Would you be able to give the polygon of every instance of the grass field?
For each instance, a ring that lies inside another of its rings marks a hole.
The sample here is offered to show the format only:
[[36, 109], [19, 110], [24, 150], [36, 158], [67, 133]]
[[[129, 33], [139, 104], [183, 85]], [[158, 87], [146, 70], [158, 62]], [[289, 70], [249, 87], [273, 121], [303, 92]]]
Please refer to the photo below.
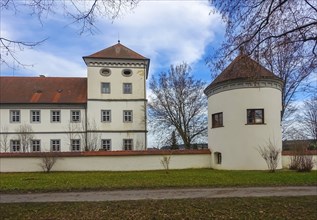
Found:
[[302, 173], [286, 170], [279, 171], [275, 173], [270, 173], [266, 171], [223, 171], [207, 169], [191, 169], [187, 170], [172, 170], [167, 174], [163, 171], [121, 172], [53, 172], [48, 174], [44, 173], [0, 173], [0, 193], [28, 192], [41, 192], [64, 191], [110, 190], [119, 189], [163, 188], [184, 187], [225, 187], [236, 186], [240, 187], [253, 186], [284, 186], [317, 185], [317, 171], [313, 171], [308, 173]]
[[317, 197], [311, 196], [304, 197], [292, 197], [236, 198], [208, 199], [165, 200], [122, 201], [108, 202], [46, 203], [0, 204], [1, 219], [51, 219], [65, 220], [74, 219], [135, 219], [139, 220], [146, 219], [238, 219], [306, 219], [304, 220], [316, 219], [317, 213]]

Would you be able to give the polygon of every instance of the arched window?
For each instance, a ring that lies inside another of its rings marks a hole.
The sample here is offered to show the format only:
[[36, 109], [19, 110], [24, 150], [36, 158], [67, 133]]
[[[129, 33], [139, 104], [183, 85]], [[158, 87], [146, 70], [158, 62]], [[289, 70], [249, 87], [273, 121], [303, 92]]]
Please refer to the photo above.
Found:
[[216, 164], [221, 164], [222, 162], [222, 154], [219, 152], [215, 152], [214, 154], [215, 158], [214, 156]]

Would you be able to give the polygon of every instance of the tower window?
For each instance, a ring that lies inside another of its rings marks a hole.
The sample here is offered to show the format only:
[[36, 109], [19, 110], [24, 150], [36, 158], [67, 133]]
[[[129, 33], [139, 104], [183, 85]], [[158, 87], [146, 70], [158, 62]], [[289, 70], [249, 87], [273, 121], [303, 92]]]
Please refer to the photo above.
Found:
[[126, 77], [128, 77], [132, 75], [132, 70], [128, 69], [124, 69], [122, 72], [122, 75]]
[[106, 68], [104, 68], [100, 70], [100, 75], [105, 76], [110, 76], [111, 74], [111, 70]]
[[222, 154], [219, 152], [215, 152], [214, 156], [215, 154], [215, 160], [216, 164], [221, 164], [222, 162]]
[[247, 109], [247, 124], [264, 124], [264, 109]]
[[132, 110], [124, 110], [123, 113], [123, 122], [132, 122], [133, 120], [133, 114]]
[[106, 94], [110, 94], [110, 83], [101, 83], [101, 93]]
[[126, 94], [132, 94], [132, 83], [123, 83], [123, 93]]
[[223, 113], [221, 112], [219, 113], [212, 114], [212, 128], [223, 127]]

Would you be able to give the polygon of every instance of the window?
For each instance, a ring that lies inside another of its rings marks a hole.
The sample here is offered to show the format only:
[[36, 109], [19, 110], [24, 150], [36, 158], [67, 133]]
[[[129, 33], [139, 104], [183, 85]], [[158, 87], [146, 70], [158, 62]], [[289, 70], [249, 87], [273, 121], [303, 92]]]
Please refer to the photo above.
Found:
[[34, 122], [32, 123], [36, 122], [40, 122], [40, 111], [38, 110], [31, 110], [31, 122]]
[[31, 151], [34, 152], [40, 152], [40, 140], [32, 140], [31, 143]]
[[264, 124], [264, 109], [247, 109], [247, 124]]
[[110, 94], [110, 83], [101, 83], [101, 93], [104, 94]]
[[133, 150], [133, 139], [124, 139], [123, 142], [123, 150]]
[[214, 156], [215, 154], [215, 158], [216, 164], [221, 164], [222, 162], [222, 154], [219, 152], [215, 152]]
[[133, 121], [133, 117], [132, 112], [131, 110], [126, 110], [124, 111], [123, 112], [123, 121], [126, 122], [132, 122]]
[[10, 142], [11, 152], [20, 152], [21, 149], [20, 140], [11, 140]]
[[101, 121], [104, 122], [111, 122], [111, 110], [101, 110]]
[[71, 122], [80, 122], [80, 111], [76, 110], [72, 110], [71, 113]]
[[223, 113], [221, 112], [222, 113], [218, 113], [212, 114], [212, 128], [223, 127]]
[[56, 139], [55, 140], [51, 140], [51, 151], [54, 152], [59, 152], [60, 150], [60, 146], [61, 148], [60, 144], [60, 140]]
[[126, 77], [128, 77], [132, 75], [132, 70], [128, 69], [124, 69], [122, 72], [122, 75]]
[[111, 139], [103, 139], [101, 142], [101, 148], [104, 150], [111, 150]]
[[80, 139], [71, 139], [71, 151], [80, 151]]
[[14, 123], [20, 122], [20, 110], [11, 110], [10, 113], [10, 121]]
[[106, 68], [102, 68], [100, 71], [100, 75], [105, 76], [110, 76], [111, 74], [111, 70]]
[[132, 94], [132, 83], [123, 83], [123, 93], [126, 94]]
[[51, 122], [60, 122], [61, 118], [60, 120], [61, 117], [60, 116], [60, 111], [58, 110], [52, 110], [51, 113]]

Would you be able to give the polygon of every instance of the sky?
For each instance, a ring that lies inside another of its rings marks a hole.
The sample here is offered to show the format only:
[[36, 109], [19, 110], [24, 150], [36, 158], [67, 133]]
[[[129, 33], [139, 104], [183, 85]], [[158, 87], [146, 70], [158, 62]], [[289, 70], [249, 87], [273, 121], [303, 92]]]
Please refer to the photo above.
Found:
[[[51, 77], [87, 77], [86, 66], [82, 57], [92, 54], [115, 44], [120, 40], [121, 44], [150, 59], [149, 78], [169, 69], [170, 65], [176, 65], [186, 62], [191, 66], [193, 75], [196, 79], [203, 80], [207, 84], [211, 82], [211, 73], [205, 62], [209, 53], [220, 44], [223, 38], [225, 28], [219, 14], [213, 13], [213, 9], [207, 0], [141, 0], [134, 9], [125, 11], [115, 20], [99, 16], [96, 21], [93, 35], [87, 32], [80, 35], [80, 24], [72, 24], [73, 20], [65, 15], [62, 9], [57, 9], [53, 13], [43, 14], [41, 20], [26, 7], [18, 6], [15, 11], [11, 8], [1, 11], [1, 37], [19, 41], [39, 41], [46, 39], [43, 43], [31, 49], [25, 48], [20, 49], [11, 45], [17, 59], [26, 66], [22, 66], [5, 54], [0, 53], [13, 69], [1, 64], [1, 76], [36, 76], [43, 75]], [[155, 146], [155, 139], [149, 134], [149, 147]], [[147, 91], [148, 96], [151, 91]]]
[[43, 43], [32, 49], [24, 48], [21, 52], [15, 48], [15, 55], [21, 63], [29, 65], [23, 68], [7, 56], [8, 62], [14, 69], [1, 64], [1, 76], [39, 76], [86, 77], [86, 66], [81, 57], [89, 55], [115, 44], [120, 40], [122, 44], [150, 59], [150, 77], [163, 71], [167, 71], [171, 65], [176, 65], [186, 61], [192, 68], [192, 73], [196, 79], [201, 79], [207, 83], [211, 82], [211, 71], [206, 65], [206, 59], [209, 53], [221, 43], [224, 35], [224, 26], [219, 15], [212, 12], [213, 8], [207, 0], [189, 0], [185, 1], [173, 0], [141, 0], [134, 9], [125, 11], [115, 20], [99, 16], [96, 21], [96, 27], [93, 34], [87, 33], [80, 34], [80, 24], [72, 24], [72, 19], [59, 10], [47, 15], [43, 15], [41, 21], [25, 7], [18, 7], [16, 13], [12, 10], [2, 10], [1, 15], [1, 36], [9, 39], [29, 41], [39, 41], [46, 39]]

